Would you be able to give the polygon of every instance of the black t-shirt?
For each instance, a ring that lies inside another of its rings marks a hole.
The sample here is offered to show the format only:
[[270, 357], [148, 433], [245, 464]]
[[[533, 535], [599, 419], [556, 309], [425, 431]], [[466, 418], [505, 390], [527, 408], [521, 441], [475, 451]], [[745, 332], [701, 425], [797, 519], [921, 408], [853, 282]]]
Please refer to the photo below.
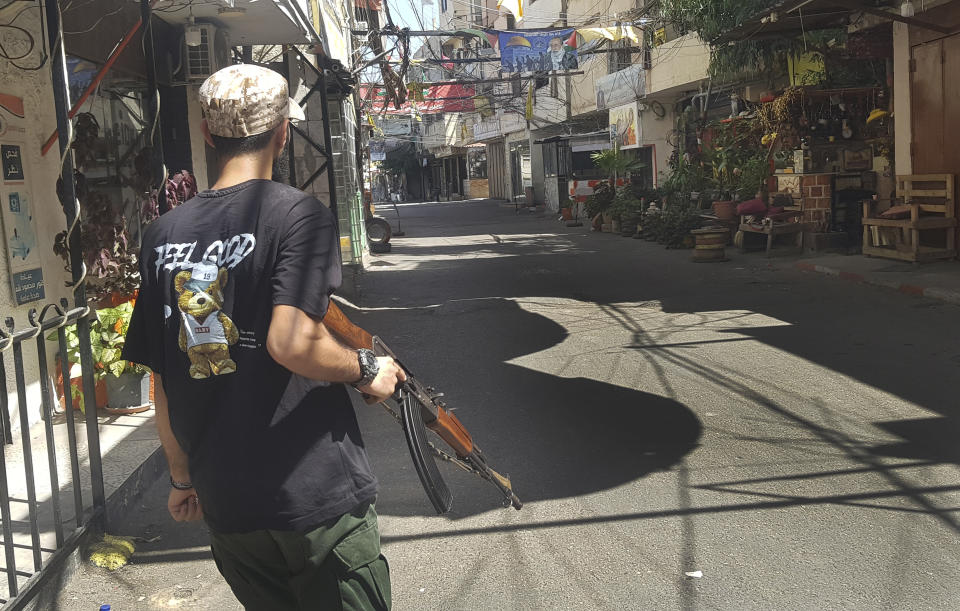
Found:
[[354, 412], [345, 385], [308, 380], [275, 363], [265, 347], [273, 305], [292, 305], [319, 319], [325, 315], [331, 294], [341, 283], [339, 235], [332, 213], [318, 200], [288, 186], [265, 180], [254, 180], [221, 190], [204, 192], [155, 221], [146, 229], [141, 252], [141, 287], [127, 335], [124, 357], [160, 373], [168, 400], [171, 428], [189, 458], [190, 474], [211, 529], [226, 533], [265, 529], [306, 531], [375, 498], [378, 485], [369, 465]]

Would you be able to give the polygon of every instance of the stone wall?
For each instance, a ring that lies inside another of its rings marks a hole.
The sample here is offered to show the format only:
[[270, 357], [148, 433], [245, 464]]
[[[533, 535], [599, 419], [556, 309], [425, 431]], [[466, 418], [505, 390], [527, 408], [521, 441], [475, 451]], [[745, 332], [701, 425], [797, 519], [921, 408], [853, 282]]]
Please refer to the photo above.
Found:
[[[59, 145], [54, 145], [46, 156], [41, 156], [41, 145], [57, 127], [53, 96], [51, 68], [49, 59], [39, 70], [20, 70], [7, 61], [0, 61], [0, 92], [23, 99], [25, 116], [18, 126], [4, 118], [8, 125], [0, 141], [20, 145], [26, 183], [25, 187], [32, 213], [45, 291], [44, 300], [16, 306], [9, 271], [6, 243], [0, 250], [0, 312], [13, 318], [17, 330], [28, 327], [28, 312], [32, 308], [58, 302], [61, 297], [72, 299], [72, 294], [65, 287], [65, 282], [71, 278], [64, 268], [64, 262], [52, 251], [55, 235], [67, 228], [65, 216], [56, 194], [56, 183], [60, 173]], [[29, 424], [39, 421], [41, 395], [36, 345], [35, 341], [25, 341], [23, 345]], [[15, 25], [30, 32], [35, 41], [34, 50], [15, 63], [25, 67], [36, 67], [43, 61], [40, 11], [25, 11], [19, 17]], [[12, 356], [9, 350], [0, 355], [4, 359], [12, 428], [19, 429], [19, 416]], [[7, 22], [23, 8], [22, 3], [16, 3], [0, 12], [0, 22]], [[55, 344], [49, 344], [48, 357], [53, 356]], [[53, 358], [48, 358], [49, 371], [54, 372]]]

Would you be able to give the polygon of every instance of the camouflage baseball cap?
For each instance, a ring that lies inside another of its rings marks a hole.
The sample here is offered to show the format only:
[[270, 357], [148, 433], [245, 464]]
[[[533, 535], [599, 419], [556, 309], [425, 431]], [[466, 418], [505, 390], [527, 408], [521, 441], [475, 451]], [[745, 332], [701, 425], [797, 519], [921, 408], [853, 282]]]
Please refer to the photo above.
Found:
[[223, 68], [206, 79], [199, 89], [201, 108], [211, 134], [229, 138], [241, 138], [266, 132], [277, 126], [283, 119], [304, 120], [305, 116], [300, 106], [289, 96], [287, 82], [279, 73], [263, 67], [247, 64], [240, 64]]

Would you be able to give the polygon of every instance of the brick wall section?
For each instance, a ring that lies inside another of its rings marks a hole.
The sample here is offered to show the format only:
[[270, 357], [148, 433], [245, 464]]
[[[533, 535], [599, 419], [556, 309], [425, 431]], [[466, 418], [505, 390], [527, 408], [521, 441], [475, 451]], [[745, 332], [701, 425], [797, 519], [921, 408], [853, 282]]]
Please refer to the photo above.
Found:
[[810, 222], [823, 222], [828, 220], [832, 197], [831, 182], [831, 175], [805, 175], [801, 177], [800, 185], [804, 208], [804, 220]]

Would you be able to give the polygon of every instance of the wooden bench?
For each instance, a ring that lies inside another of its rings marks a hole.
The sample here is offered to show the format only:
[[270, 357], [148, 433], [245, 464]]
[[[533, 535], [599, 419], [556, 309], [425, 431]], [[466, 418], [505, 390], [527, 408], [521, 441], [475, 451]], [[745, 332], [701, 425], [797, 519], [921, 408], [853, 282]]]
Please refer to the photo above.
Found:
[[[883, 213], [877, 213], [876, 206], [881, 200], [868, 200], [863, 202], [863, 254], [915, 262], [920, 262], [957, 257], [956, 231], [957, 223], [954, 192], [955, 176], [951, 174], [931, 174], [927, 175], [906, 175], [897, 177], [897, 200], [890, 203], [896, 204]], [[889, 217], [890, 210], [898, 211], [902, 218], [885, 218], [884, 213]]]
[[[791, 251], [798, 250], [802, 251], [803, 245], [803, 233], [809, 225], [803, 221], [802, 198], [799, 205], [784, 206], [784, 212], [766, 216], [758, 222], [747, 222], [745, 216], [741, 216], [739, 230], [743, 234], [743, 241], [740, 246], [741, 252], [747, 252], [746, 243], [748, 233], [766, 235], [766, 242], [765, 255], [770, 258], [773, 254], [776, 236], [789, 235], [795, 236], [794, 247]], [[771, 200], [775, 202], [784, 197], [789, 198], [791, 202], [795, 201], [793, 193], [781, 193], [779, 194], [771, 194]]]

